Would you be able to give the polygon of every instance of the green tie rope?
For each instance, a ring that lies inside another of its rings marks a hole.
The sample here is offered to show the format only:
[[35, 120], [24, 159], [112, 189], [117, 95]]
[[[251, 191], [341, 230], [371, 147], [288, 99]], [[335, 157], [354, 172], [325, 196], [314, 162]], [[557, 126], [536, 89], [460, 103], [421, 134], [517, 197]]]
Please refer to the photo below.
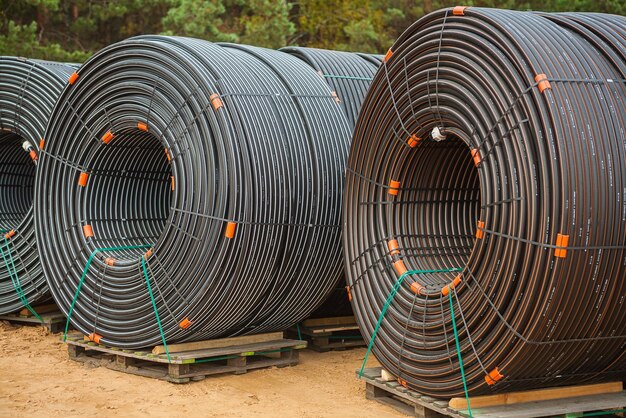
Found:
[[408, 275], [417, 274], [442, 273], [463, 271], [463, 268], [450, 268], [452, 269], [430, 270], [408, 270], [399, 277], [392, 288], [382, 309], [367, 349], [362, 366], [359, 373], [359, 377], [362, 377], [367, 361], [374, 344], [377, 334], [387, 310], [404, 280]]
[[158, 312], [155, 299], [152, 291], [147, 270], [146, 264], [145, 257], [142, 257], [141, 261], [142, 263], [142, 267], [147, 286], [148, 290], [151, 300], [156, 319], [159, 329], [161, 337], [167, 356], [169, 364], [171, 362], [170, 354], [169, 352], [164, 333]]
[[469, 415], [470, 418], [473, 418], [467, 386], [467, 385], [461, 353], [459, 340], [458, 333], [456, 325], [454, 309], [453, 304], [453, 296], [454, 290], [449, 287], [449, 299], [451, 315], [452, 323], [454, 334], [456, 347], [459, 363], [465, 394]]
[[[9, 241], [5, 235], [4, 240], [6, 251], [6, 255], [4, 250], [0, 246], [0, 252], [4, 261], [5, 265], [10, 277], [15, 290], [18, 296], [24, 307], [26, 307], [33, 315], [38, 320], [43, 323], [42, 318], [38, 314], [30, 305], [22, 288], [20, 283], [19, 278], [15, 264], [9, 244]], [[9, 232], [10, 231], [0, 231], [0, 233], [5, 234]]]

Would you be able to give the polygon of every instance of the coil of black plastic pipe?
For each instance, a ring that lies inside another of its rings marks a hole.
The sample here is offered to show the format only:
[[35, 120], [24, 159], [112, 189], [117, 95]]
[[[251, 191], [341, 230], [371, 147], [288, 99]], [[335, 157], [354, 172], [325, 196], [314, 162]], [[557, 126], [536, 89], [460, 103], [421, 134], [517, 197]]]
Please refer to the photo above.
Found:
[[[326, 83], [309, 67], [289, 54], [253, 47], [215, 44], [188, 38], [145, 36], [122, 41], [101, 51], [80, 68], [76, 82], [65, 90], [54, 111], [46, 135], [46, 150], [41, 159], [35, 197], [38, 240], [43, 268], [55, 299], [66, 314], [75, 300], [71, 321], [75, 328], [105, 344], [133, 348], [160, 344], [161, 338], [148, 287], [149, 282], [167, 343], [282, 330], [307, 317], [334, 287], [342, 272], [340, 237], [340, 196], [350, 133], [345, 116]], [[95, 253], [78, 294], [77, 288], [90, 255]]]
[[[328, 84], [340, 103], [348, 119], [349, 126], [352, 131], [362, 103], [368, 90], [370, 84], [381, 62], [377, 57], [364, 54], [300, 47], [287, 47], [280, 50], [304, 61], [316, 71]], [[345, 278], [342, 276], [336, 287], [319, 308], [310, 315], [314, 317], [328, 317], [353, 315], [346, 290]]]
[[47, 300], [50, 296], [38, 259], [33, 219], [33, 192], [40, 142], [53, 107], [74, 68], [69, 65], [14, 57], [2, 56], [0, 60], [0, 278], [0, 314], [10, 313], [30, 305]]
[[376, 56], [347, 52], [301, 47], [287, 47], [280, 50], [293, 55], [304, 61], [317, 71], [319, 75], [325, 79], [336, 94], [345, 112], [351, 127], [355, 125], [361, 105], [373, 78], [381, 63], [376, 61]]
[[[429, 14], [410, 27], [391, 48], [366, 97], [356, 127], [349, 156], [343, 206], [345, 263], [356, 319], [366, 340], [371, 342], [386, 301], [392, 296], [374, 339], [373, 354], [404, 385], [432, 396], [461, 396], [464, 392], [459, 355], [470, 394], [624, 379], [626, 375], [626, 202], [626, 158], [625, 17], [606, 15], [568, 14], [540, 14], [458, 6]], [[455, 328], [461, 349], [456, 349]]]

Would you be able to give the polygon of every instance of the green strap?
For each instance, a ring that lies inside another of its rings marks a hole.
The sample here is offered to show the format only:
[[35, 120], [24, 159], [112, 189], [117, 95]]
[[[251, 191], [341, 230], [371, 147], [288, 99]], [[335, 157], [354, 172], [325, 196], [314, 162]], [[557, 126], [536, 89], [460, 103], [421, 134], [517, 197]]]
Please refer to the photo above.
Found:
[[150, 283], [146, 265], [145, 257], [142, 257], [141, 259], [143, 271], [147, 286], [148, 290], [151, 300], [157, 323], [158, 325], [161, 337], [167, 356], [169, 364], [171, 360], [163, 329], [158, 312], [155, 299], [152, 291]]
[[73, 311], [81, 289], [88, 272], [90, 266], [93, 260], [98, 253], [108, 251], [114, 251], [134, 249], [141, 249], [150, 248], [150, 245], [135, 245], [133, 246], [128, 246], [110, 247], [97, 249], [93, 251], [89, 257], [84, 269], [69, 310], [66, 323], [64, 332], [63, 341], [66, 341], [71, 318]]
[[453, 302], [453, 296], [454, 290], [449, 287], [449, 298], [451, 315], [452, 323], [454, 334], [456, 347], [459, 363], [465, 394], [469, 415], [470, 418], [473, 418], [473, 416], [470, 404], [470, 400], [467, 387], [467, 383], [465, 375], [460, 346], [454, 311]]
[[299, 341], [300, 340], [302, 340], [302, 337], [299, 323], [296, 323], [297, 333]]
[[452, 269], [429, 270], [408, 270], [399, 277], [393, 286], [382, 309], [370, 341], [368, 347], [362, 366], [359, 373], [359, 377], [362, 377], [369, 355], [373, 347], [377, 334], [387, 310], [404, 280], [408, 275], [417, 274], [442, 273], [462, 271], [464, 268], [450, 268]]
[[[0, 248], [0, 252], [5, 263], [5, 265], [10, 277], [14, 288], [18, 296], [24, 307], [26, 307], [33, 315], [36, 318], [43, 323], [42, 319], [34, 309], [30, 305], [22, 288], [20, 283], [19, 278], [15, 264], [9, 244], [9, 241], [5, 234], [4, 241], [8, 256], [5, 253], [1, 246]], [[0, 233], [9, 233], [7, 232], [1, 231]]]
[[371, 81], [374, 79], [370, 77], [366, 77], [350, 76], [340, 75], [324, 74], [323, 77], [328, 78], [345, 79], [350, 80], [367, 81]]

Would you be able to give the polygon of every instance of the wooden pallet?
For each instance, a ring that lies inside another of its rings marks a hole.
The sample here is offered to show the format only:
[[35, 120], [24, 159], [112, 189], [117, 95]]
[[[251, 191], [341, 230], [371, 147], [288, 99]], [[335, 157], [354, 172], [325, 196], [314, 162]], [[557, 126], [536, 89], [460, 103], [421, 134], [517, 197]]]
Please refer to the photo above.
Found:
[[[602, 384], [543, 389], [494, 395], [474, 397], [470, 399], [473, 418], [516, 418], [553, 417], [578, 417], [590, 412], [620, 410], [626, 407], [626, 394], [620, 381]], [[407, 415], [422, 418], [457, 417], [468, 417], [465, 399], [458, 398], [448, 399], [436, 399], [408, 389], [398, 383], [396, 379], [381, 368], [365, 368], [363, 375], [360, 379], [366, 381], [366, 398], [374, 400], [387, 405]]]
[[298, 326], [292, 327], [288, 332], [290, 336], [295, 337], [299, 336], [309, 341], [309, 347], [319, 352], [326, 352], [332, 350], [342, 350], [355, 347], [361, 347], [366, 346], [353, 316], [339, 317], [308, 319], [299, 324], [299, 334], [298, 333]]
[[33, 308], [38, 314], [41, 317], [42, 321], [38, 319], [26, 308], [14, 314], [9, 314], [0, 316], [0, 320], [9, 321], [11, 324], [18, 325], [42, 326], [53, 334], [64, 330], [66, 322], [66, 318], [64, 314], [60, 312], [55, 304], [50, 304], [48, 305], [41, 305]]
[[[220, 340], [212, 340], [207, 342], [218, 342], [216, 348], [196, 348], [203, 342], [188, 343], [191, 348], [186, 351], [185, 344], [177, 344], [172, 347], [174, 351], [170, 353], [171, 363], [165, 354], [154, 354], [149, 350], [122, 350], [102, 345], [86, 340], [82, 334], [70, 334], [67, 339], [69, 357], [73, 360], [84, 362], [97, 362], [102, 366], [127, 373], [164, 380], [175, 383], [184, 383], [203, 379], [210, 375], [223, 374], [242, 374], [254, 369], [298, 365], [300, 349], [306, 348], [306, 341], [284, 339], [282, 338], [258, 342], [258, 336], [245, 336], [226, 339], [227, 344], [219, 344]], [[152, 349], [159, 352], [159, 346]]]

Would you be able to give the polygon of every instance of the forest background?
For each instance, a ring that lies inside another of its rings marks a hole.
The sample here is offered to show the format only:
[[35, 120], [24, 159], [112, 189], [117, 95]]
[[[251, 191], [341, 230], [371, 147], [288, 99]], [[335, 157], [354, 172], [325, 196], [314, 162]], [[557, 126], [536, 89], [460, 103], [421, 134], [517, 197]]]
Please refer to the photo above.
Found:
[[139, 34], [172, 34], [225, 42], [234, 42], [274, 48], [293, 45], [374, 53], [383, 53], [409, 25], [427, 13], [439, 8], [460, 5], [527, 10], [556, 11], [581, 11], [626, 14], [626, 0], [478, 0], [474, 1], [444, 0], [301, 0], [296, 2], [273, 0], [0, 0], [0, 54], [69, 62], [82, 62], [99, 49], [120, 40]]

